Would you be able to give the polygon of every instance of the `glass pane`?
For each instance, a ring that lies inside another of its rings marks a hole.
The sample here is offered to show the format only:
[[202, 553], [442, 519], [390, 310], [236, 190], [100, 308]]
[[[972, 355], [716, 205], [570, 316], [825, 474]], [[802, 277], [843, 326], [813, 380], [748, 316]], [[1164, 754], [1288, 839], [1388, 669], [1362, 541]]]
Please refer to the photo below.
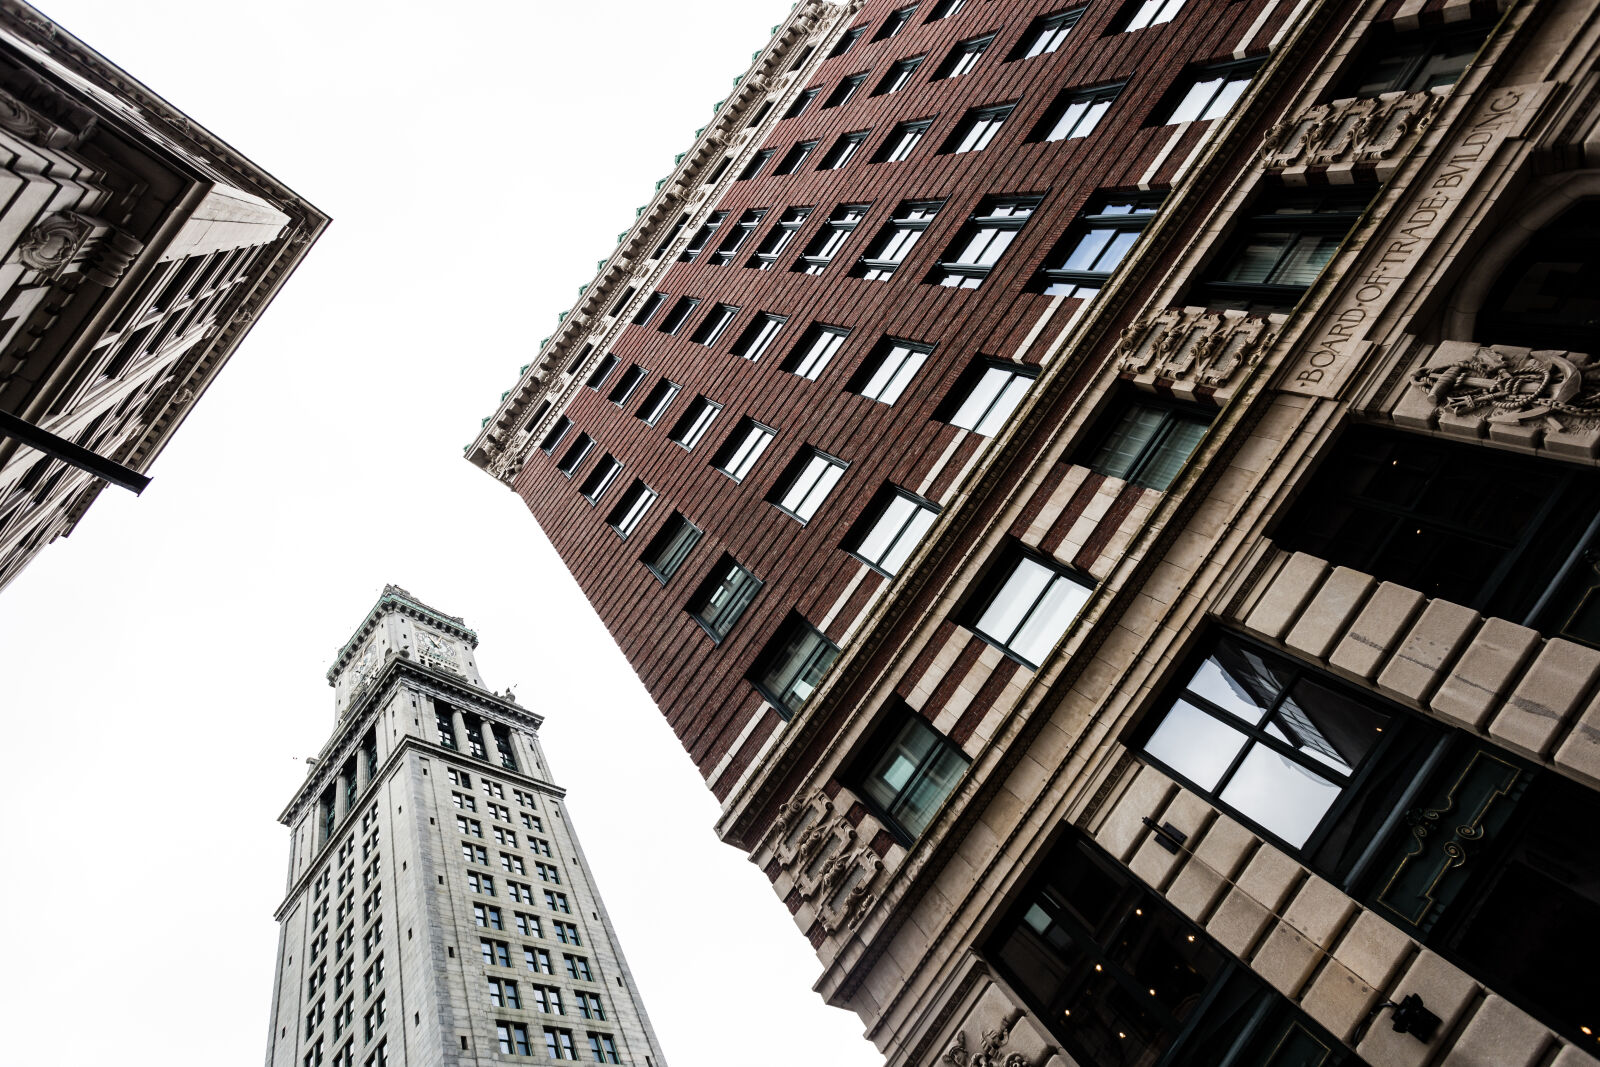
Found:
[[1082, 236], [1058, 269], [1087, 271], [1096, 269], [1094, 265], [1118, 232], [1107, 227], [1089, 230]]
[[1000, 430], [1021, 402], [1032, 382], [1031, 378], [1020, 375], [1013, 375], [1007, 383], [1005, 389], [982, 420], [975, 428], [975, 432], [991, 437]]
[[1024, 557], [1020, 559], [1010, 575], [985, 608], [977, 623], [978, 629], [1007, 646], [1028, 612], [1055, 576], [1055, 572], [1032, 559]]
[[859, 555], [870, 561], [879, 562], [894, 543], [900, 532], [916, 507], [912, 500], [895, 494], [890, 500], [873, 526], [862, 539], [856, 550]]
[[927, 353], [919, 350], [911, 351], [904, 351], [904, 356], [893, 369], [892, 376], [876, 395], [875, 399], [887, 404], [894, 404], [899, 398], [926, 358]]
[[1134, 468], [1159, 431], [1167, 416], [1164, 410], [1137, 405], [1124, 412], [1112, 432], [1100, 446], [1088, 464], [1093, 469], [1110, 477], [1125, 478]]
[[1339, 773], [1348, 775], [1359, 765], [1379, 739], [1391, 716], [1308, 679], [1302, 679], [1274, 713], [1271, 720], [1297, 750]]
[[1189, 779], [1202, 790], [1213, 790], [1246, 742], [1246, 736], [1216, 718], [1183, 700], [1178, 700], [1143, 747], [1146, 752]]
[[1180, 418], [1174, 421], [1165, 437], [1137, 476], [1138, 483], [1143, 486], [1160, 490], [1166, 490], [1204, 436], [1208, 428], [1208, 423]]
[[1226, 644], [1198, 668], [1186, 686], [1190, 691], [1251, 724], [1259, 723], [1281, 687], [1281, 679], [1254, 653], [1240, 647]]
[[988, 367], [950, 421], [955, 426], [972, 429], [988, 410], [991, 404], [1013, 377], [1012, 373], [1002, 368]]
[[1054, 141], [1070, 137], [1078, 124], [1090, 107], [1090, 102], [1079, 100], [1068, 104], [1055, 124], [1044, 140], [1049, 141]]
[[1063, 634], [1089, 597], [1090, 588], [1064, 576], [1057, 575], [1045, 596], [1011, 643], [1011, 649], [1032, 663], [1040, 663]]
[[1167, 124], [1175, 124], [1200, 119], [1223, 82], [1222, 77], [1214, 77], [1203, 81], [1198, 81], [1191, 86], [1167, 120]]
[[1330, 234], [1302, 234], [1294, 240], [1282, 262], [1269, 280], [1275, 284], [1306, 286], [1310, 284], [1334, 254], [1342, 239], [1342, 235]]
[[793, 510], [804, 520], [810, 520], [844, 473], [844, 468], [836, 464], [821, 459], [822, 468], [817, 474], [804, 498]]
[[1202, 119], [1212, 119], [1225, 115], [1232, 106], [1243, 94], [1250, 82], [1249, 77], [1237, 77], [1224, 82], [1219, 91], [1201, 115]]
[[891, 574], [896, 574], [937, 517], [936, 513], [926, 508], [918, 507], [910, 523], [880, 565]]
[[877, 762], [862, 784], [865, 793], [888, 811], [892, 808], [899, 793], [910, 781], [917, 767], [934, 747], [938, 739], [931, 727], [919, 719], [911, 719], [899, 732], [887, 751]]
[[1267, 232], [1253, 235], [1238, 251], [1222, 276], [1222, 281], [1243, 284], [1259, 284], [1268, 282], [1274, 267], [1285, 251], [1296, 238], [1296, 234], [1284, 232]]
[[1219, 798], [1294, 846], [1303, 845], [1339, 794], [1339, 786], [1260, 744], [1255, 744], [1250, 750]]
[[1116, 268], [1139, 238], [1139, 231], [1124, 230], [1118, 232], [1097, 258], [1091, 269], [1095, 271], [1108, 273]]
[[893, 813], [902, 827], [913, 836], [920, 835], [939, 807], [955, 788], [966, 766], [966, 761], [959, 751], [945, 746], [938, 752], [902, 798], [900, 805]]

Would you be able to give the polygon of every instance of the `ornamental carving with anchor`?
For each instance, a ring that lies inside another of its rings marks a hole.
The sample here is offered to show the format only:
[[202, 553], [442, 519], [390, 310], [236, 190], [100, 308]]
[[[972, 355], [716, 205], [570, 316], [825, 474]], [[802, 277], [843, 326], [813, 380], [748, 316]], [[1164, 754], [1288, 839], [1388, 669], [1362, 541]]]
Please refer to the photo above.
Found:
[[1478, 414], [1492, 424], [1520, 423], [1543, 418], [1550, 429], [1558, 432], [1573, 428], [1568, 422], [1590, 427], [1600, 420], [1600, 367], [1587, 365], [1587, 356], [1561, 351], [1530, 351], [1481, 346], [1470, 358], [1422, 368], [1413, 373], [1412, 381], [1439, 410], [1458, 416]]
[[1027, 1059], [1019, 1052], [1014, 1051], [1002, 1057], [1002, 1052], [1009, 1041], [1015, 1019], [994, 1030], [985, 1031], [979, 1050], [971, 1051], [967, 1049], [964, 1031], [957, 1031], [951, 1044], [942, 1057], [940, 1063], [958, 1067], [1027, 1067]]

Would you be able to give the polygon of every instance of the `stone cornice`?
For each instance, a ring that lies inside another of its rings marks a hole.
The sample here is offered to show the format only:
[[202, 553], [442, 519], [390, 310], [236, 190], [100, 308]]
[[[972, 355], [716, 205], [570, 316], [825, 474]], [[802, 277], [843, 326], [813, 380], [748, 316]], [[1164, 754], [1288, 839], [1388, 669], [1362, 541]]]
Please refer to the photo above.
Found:
[[326, 677], [330, 686], [334, 685], [338, 673], [348, 664], [356, 649], [376, 627], [379, 620], [386, 614], [397, 613], [436, 626], [466, 641], [474, 649], [479, 641], [475, 632], [465, 627], [463, 619], [446, 615], [424, 604], [399, 587], [388, 585], [360, 626], [341, 648], [333, 665], [328, 669]]
[[[630, 320], [634, 304], [647, 296], [644, 284], [627, 307], [616, 308], [615, 317], [607, 315], [653, 249], [678, 214], [688, 214], [691, 222], [677, 236], [682, 241], [691, 236], [698, 216], [719, 199], [720, 190], [736, 178], [738, 166], [730, 166], [714, 188], [703, 181], [727, 148], [744, 152], [782, 112], [776, 104], [759, 130], [748, 127], [749, 118], [769, 94], [778, 92], [780, 101], [798, 83], [801, 72], [783, 71], [784, 63], [832, 20], [834, 30], [859, 7], [830, 0], [802, 0], [735, 84], [734, 91], [718, 105], [715, 120], [702, 130], [671, 174], [657, 184], [656, 194], [639, 212], [635, 224], [621, 236], [617, 249], [605, 260], [551, 336], [542, 342], [535, 360], [523, 367], [518, 383], [503, 394], [499, 406], [465, 450], [468, 460], [509, 484], [549, 424], [559, 415], [584, 375], [584, 368], [571, 365], [585, 342], [594, 343], [589, 360], [601, 358]], [[561, 390], [537, 424], [528, 424], [529, 415], [556, 387]], [[655, 263], [654, 276], [664, 273], [675, 259], [669, 251]], [[609, 317], [613, 320], [599, 335], [592, 329]]]

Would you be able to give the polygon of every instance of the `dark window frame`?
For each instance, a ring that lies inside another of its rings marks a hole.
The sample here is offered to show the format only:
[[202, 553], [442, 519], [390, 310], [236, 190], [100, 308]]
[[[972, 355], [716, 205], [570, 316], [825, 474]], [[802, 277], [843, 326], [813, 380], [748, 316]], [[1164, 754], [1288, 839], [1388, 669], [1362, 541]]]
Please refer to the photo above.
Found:
[[[674, 511], [657, 530], [641, 554], [640, 560], [651, 574], [664, 585], [680, 570], [704, 535], [704, 530], [695, 524], [680, 512]], [[665, 561], [671, 561], [670, 569], [661, 569], [658, 564]]]
[[[693, 621], [718, 645], [727, 639], [755, 601], [765, 583], [729, 553], [724, 552], [710, 570], [686, 605], [685, 610]], [[731, 600], [718, 608], [711, 603], [713, 598], [724, 585], [730, 588]], [[731, 574], [735, 569], [743, 578]], [[708, 617], [707, 611], [714, 612]]]
[[[887, 701], [862, 744], [846, 759], [840, 779], [900, 845], [910, 849], [932, 823], [933, 819], [958, 792], [972, 765], [972, 759], [949, 736], [937, 730], [929, 720], [896, 696]], [[934, 742], [887, 805], [870, 792], [866, 784], [877, 766], [899, 741], [907, 728], [931, 734]], [[927, 823], [916, 833], [902, 821], [900, 801], [913, 796], [936, 760], [943, 755], [953, 755], [966, 764], [947, 790], [929, 810]]]

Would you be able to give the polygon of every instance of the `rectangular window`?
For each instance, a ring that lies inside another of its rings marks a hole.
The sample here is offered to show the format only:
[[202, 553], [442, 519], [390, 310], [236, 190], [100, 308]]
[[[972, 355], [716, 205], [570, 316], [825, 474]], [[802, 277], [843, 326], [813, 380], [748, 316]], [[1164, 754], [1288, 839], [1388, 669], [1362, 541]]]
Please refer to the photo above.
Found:
[[892, 405], [897, 401], [932, 351], [934, 346], [895, 338], [885, 338], [857, 371], [848, 387], [850, 391], [882, 403]]
[[1148, 488], [1165, 491], [1206, 434], [1212, 416], [1209, 412], [1141, 397], [1131, 397], [1115, 409], [1107, 431], [1084, 464], [1096, 472]]
[[[527, 1027], [523, 1024], [500, 1021], [496, 1022], [500, 1053], [524, 1056], [533, 1056], [533, 1049], [529, 1039]], [[494, 985], [491, 981], [491, 998]]]
[[887, 17], [877, 33], [873, 37], [874, 41], [886, 39], [894, 36], [901, 32], [910, 22], [918, 5], [913, 4], [893, 12]]
[[781, 176], [793, 174], [801, 167], [809, 154], [817, 147], [820, 142], [816, 140], [797, 142], [783, 158], [774, 172], [774, 176]]
[[[820, 88], [809, 88], [797, 96], [790, 108], [785, 113], [780, 121], [794, 118], [800, 116], [820, 93]], [[846, 40], [850, 40], [849, 35], [846, 35]]]
[[509, 966], [509, 947], [505, 942], [483, 939], [480, 943], [483, 962], [488, 965], [501, 966]]
[[571, 428], [573, 424], [571, 419], [565, 416], [560, 416], [556, 421], [539, 446], [541, 450], [547, 453], [552, 453]]
[[576, 1054], [573, 1043], [572, 1035], [570, 1031], [545, 1028], [544, 1033], [548, 1058], [576, 1060]]
[[643, 326], [647, 324], [667, 299], [667, 294], [655, 290], [642, 304], [632, 321], [633, 325]]
[[847, 551], [880, 573], [890, 576], [895, 575], [936, 520], [940, 509], [931, 502], [890, 484], [878, 496], [873, 505], [845, 541]]
[[1260, 59], [1204, 67], [1194, 72], [1181, 82], [1181, 92], [1163, 120], [1167, 125], [1193, 121], [1204, 121], [1222, 117], [1244, 93], [1260, 64]]
[[667, 411], [680, 388], [677, 384], [662, 378], [648, 394], [636, 412], [636, 417], [653, 427]]
[[1084, 8], [1080, 7], [1071, 10], [1055, 13], [1037, 18], [1031, 23], [1022, 40], [1010, 58], [1014, 60], [1030, 58], [1057, 51], [1081, 17]]
[[619, 535], [626, 538], [636, 529], [658, 496], [641, 480], [635, 479], [627, 491], [621, 498], [608, 517], [607, 522]]
[[1013, 110], [1014, 103], [970, 110], [953, 131], [942, 150], [945, 154], [960, 154], [984, 150], [1000, 130]]
[[775, 154], [776, 149], [765, 149], [752, 156], [746, 166], [737, 177], [736, 181], [744, 181], [754, 178]]
[[891, 277], [938, 214], [944, 201], [907, 201], [902, 203], [871, 244], [852, 272], [853, 276], [877, 280], [885, 280]]
[[1036, 369], [1007, 362], [984, 362], [968, 372], [958, 384], [952, 395], [955, 406], [944, 419], [950, 424], [986, 436], [993, 436], [1002, 428], [1020, 403], [1037, 375]]
[[737, 482], [743, 480], [772, 441], [776, 431], [772, 428], [745, 417], [712, 459], [711, 465]]
[[1449, 24], [1406, 32], [1395, 32], [1393, 21], [1376, 25], [1370, 30], [1370, 39], [1360, 52], [1333, 96], [1336, 100], [1351, 97], [1369, 98], [1390, 92], [1414, 93], [1454, 84], [1476, 56], [1493, 25], [1492, 19], [1463, 25]]
[[1600, 645], [1590, 588], [1596, 584], [1592, 534], [1600, 507], [1600, 481], [1581, 467], [1408, 432], [1359, 427], [1342, 434], [1308, 482], [1276, 535], [1280, 544], [1480, 612], [1518, 622], [1570, 640]]
[[866, 204], [847, 204], [838, 206], [795, 264], [793, 270], [813, 275], [822, 273], [865, 215], [870, 205]]
[[735, 226], [712, 256], [710, 262], [719, 265], [731, 262], [738, 250], [752, 234], [769, 210], [765, 208], [747, 210], [740, 218]]
[[692, 450], [702, 438], [721, 409], [721, 405], [709, 400], [703, 396], [699, 396], [690, 405], [669, 433], [669, 439], [688, 450]]
[[669, 580], [681, 566], [702, 535], [702, 531], [691, 523], [680, 513], [674, 513], [648, 545], [642, 557], [647, 568], [663, 583]]
[[1045, 294], [1090, 299], [1102, 289], [1118, 266], [1137, 242], [1140, 235], [1159, 210], [1163, 193], [1101, 196], [1092, 200], [1047, 259], [1039, 280]]
[[843, 78], [823, 103], [823, 110], [841, 106], [849, 101], [865, 80], [867, 73], [863, 72]]
[[622, 407], [647, 375], [645, 369], [637, 365], [631, 365], [619, 378], [608, 395], [608, 400], [612, 403]]
[[737, 306], [718, 303], [705, 317], [689, 338], [692, 343], [709, 346], [715, 343], [740, 310]]
[[622, 470], [622, 464], [611, 455], [606, 453], [601, 459], [580, 486], [580, 493], [593, 504], [600, 498]]
[[651, 256], [651, 261], [661, 260], [671, 245], [675, 241], [689, 221], [690, 215], [684, 212], [673, 225], [655, 249]]
[[821, 682], [837, 656], [838, 648], [801, 616], [792, 612], [757, 660], [750, 676], [751, 681], [786, 719], [798, 713]]
[[828, 151], [818, 165], [818, 170], [830, 170], [843, 168], [857, 152], [869, 135], [870, 129], [843, 134]]
[[987, 198], [969, 219], [929, 279], [942, 286], [968, 289], [978, 288], [1043, 199], [1038, 197]]
[[815, 323], [805, 334], [779, 368], [810, 380], [816, 380], [851, 332], [846, 328]]
[[593, 979], [589, 964], [586, 958], [568, 954], [564, 954], [564, 959], [569, 976], [577, 980], [592, 981]]
[[731, 354], [753, 361], [757, 360], [764, 354], [787, 321], [787, 317], [766, 313], [760, 313], [745, 330], [732, 347]]
[[1092, 133], [1126, 84], [1120, 83], [1084, 89], [1074, 89], [1063, 92], [1035, 130], [1031, 140], [1049, 142], [1087, 137]]
[[1032, 555], [1018, 544], [1005, 551], [967, 615], [973, 632], [1032, 669], [1037, 669], [1087, 602], [1093, 587], [1090, 581], [1067, 571], [1058, 564]]
[[679, 331], [701, 301], [697, 298], [689, 297], [682, 297], [664, 318], [658, 328], [659, 332], [674, 336]]
[[958, 43], [945, 60], [935, 78], [940, 79], [957, 77], [972, 70], [996, 36], [993, 33]]
[[587, 387], [598, 391], [618, 364], [619, 361], [615, 355], [607, 354], [600, 359], [586, 382]]
[[570, 477], [582, 463], [594, 445], [594, 441], [589, 435], [580, 433], [558, 463], [556, 468], [563, 474]]
[[754, 575], [736, 562], [731, 556], [724, 554], [697, 591], [688, 608], [689, 614], [718, 642], [725, 638], [751, 603], [762, 584]]
[[679, 257], [681, 262], [690, 262], [697, 258], [729, 215], [729, 211], [717, 211], [709, 215], [705, 222], [693, 236]]
[[613, 1040], [610, 1036], [591, 1033], [588, 1035], [592, 1055], [595, 1062], [600, 1062], [614, 1064], [620, 1063]]
[[892, 94], [905, 87], [911, 80], [917, 69], [925, 59], [924, 54], [896, 61], [874, 89], [873, 96]]
[[1259, 312], [1286, 311], [1292, 308], [1330, 260], [1363, 213], [1375, 188], [1359, 186], [1312, 191], [1274, 189], [1236, 218], [1234, 235], [1197, 285], [1198, 302], [1214, 308], [1231, 308]]
[[904, 704], [896, 700], [887, 711], [884, 722], [855, 761], [848, 783], [903, 844], [909, 845], [925, 830], [935, 814], [958, 785], [970, 761], [957, 746]]
[[525, 963], [527, 970], [535, 973], [554, 974], [551, 958], [548, 951], [542, 949], [524, 948]]
[[938, 21], [952, 16], [960, 12], [964, 6], [965, 0], [937, 0], [926, 21], [931, 22]]
[[773, 268], [778, 257], [794, 237], [812, 211], [811, 207], [794, 207], [786, 210], [746, 263], [745, 267], [766, 270]]
[[1117, 20], [1111, 25], [1120, 32], [1128, 32], [1171, 21], [1182, 7], [1183, 0], [1130, 0]]
[[813, 448], [802, 449], [767, 499], [781, 510], [805, 524], [811, 519], [847, 469], [846, 463]]
[[932, 120], [925, 119], [912, 122], [901, 123], [896, 126], [873, 158], [873, 163], [903, 161], [907, 158], [931, 126]]

